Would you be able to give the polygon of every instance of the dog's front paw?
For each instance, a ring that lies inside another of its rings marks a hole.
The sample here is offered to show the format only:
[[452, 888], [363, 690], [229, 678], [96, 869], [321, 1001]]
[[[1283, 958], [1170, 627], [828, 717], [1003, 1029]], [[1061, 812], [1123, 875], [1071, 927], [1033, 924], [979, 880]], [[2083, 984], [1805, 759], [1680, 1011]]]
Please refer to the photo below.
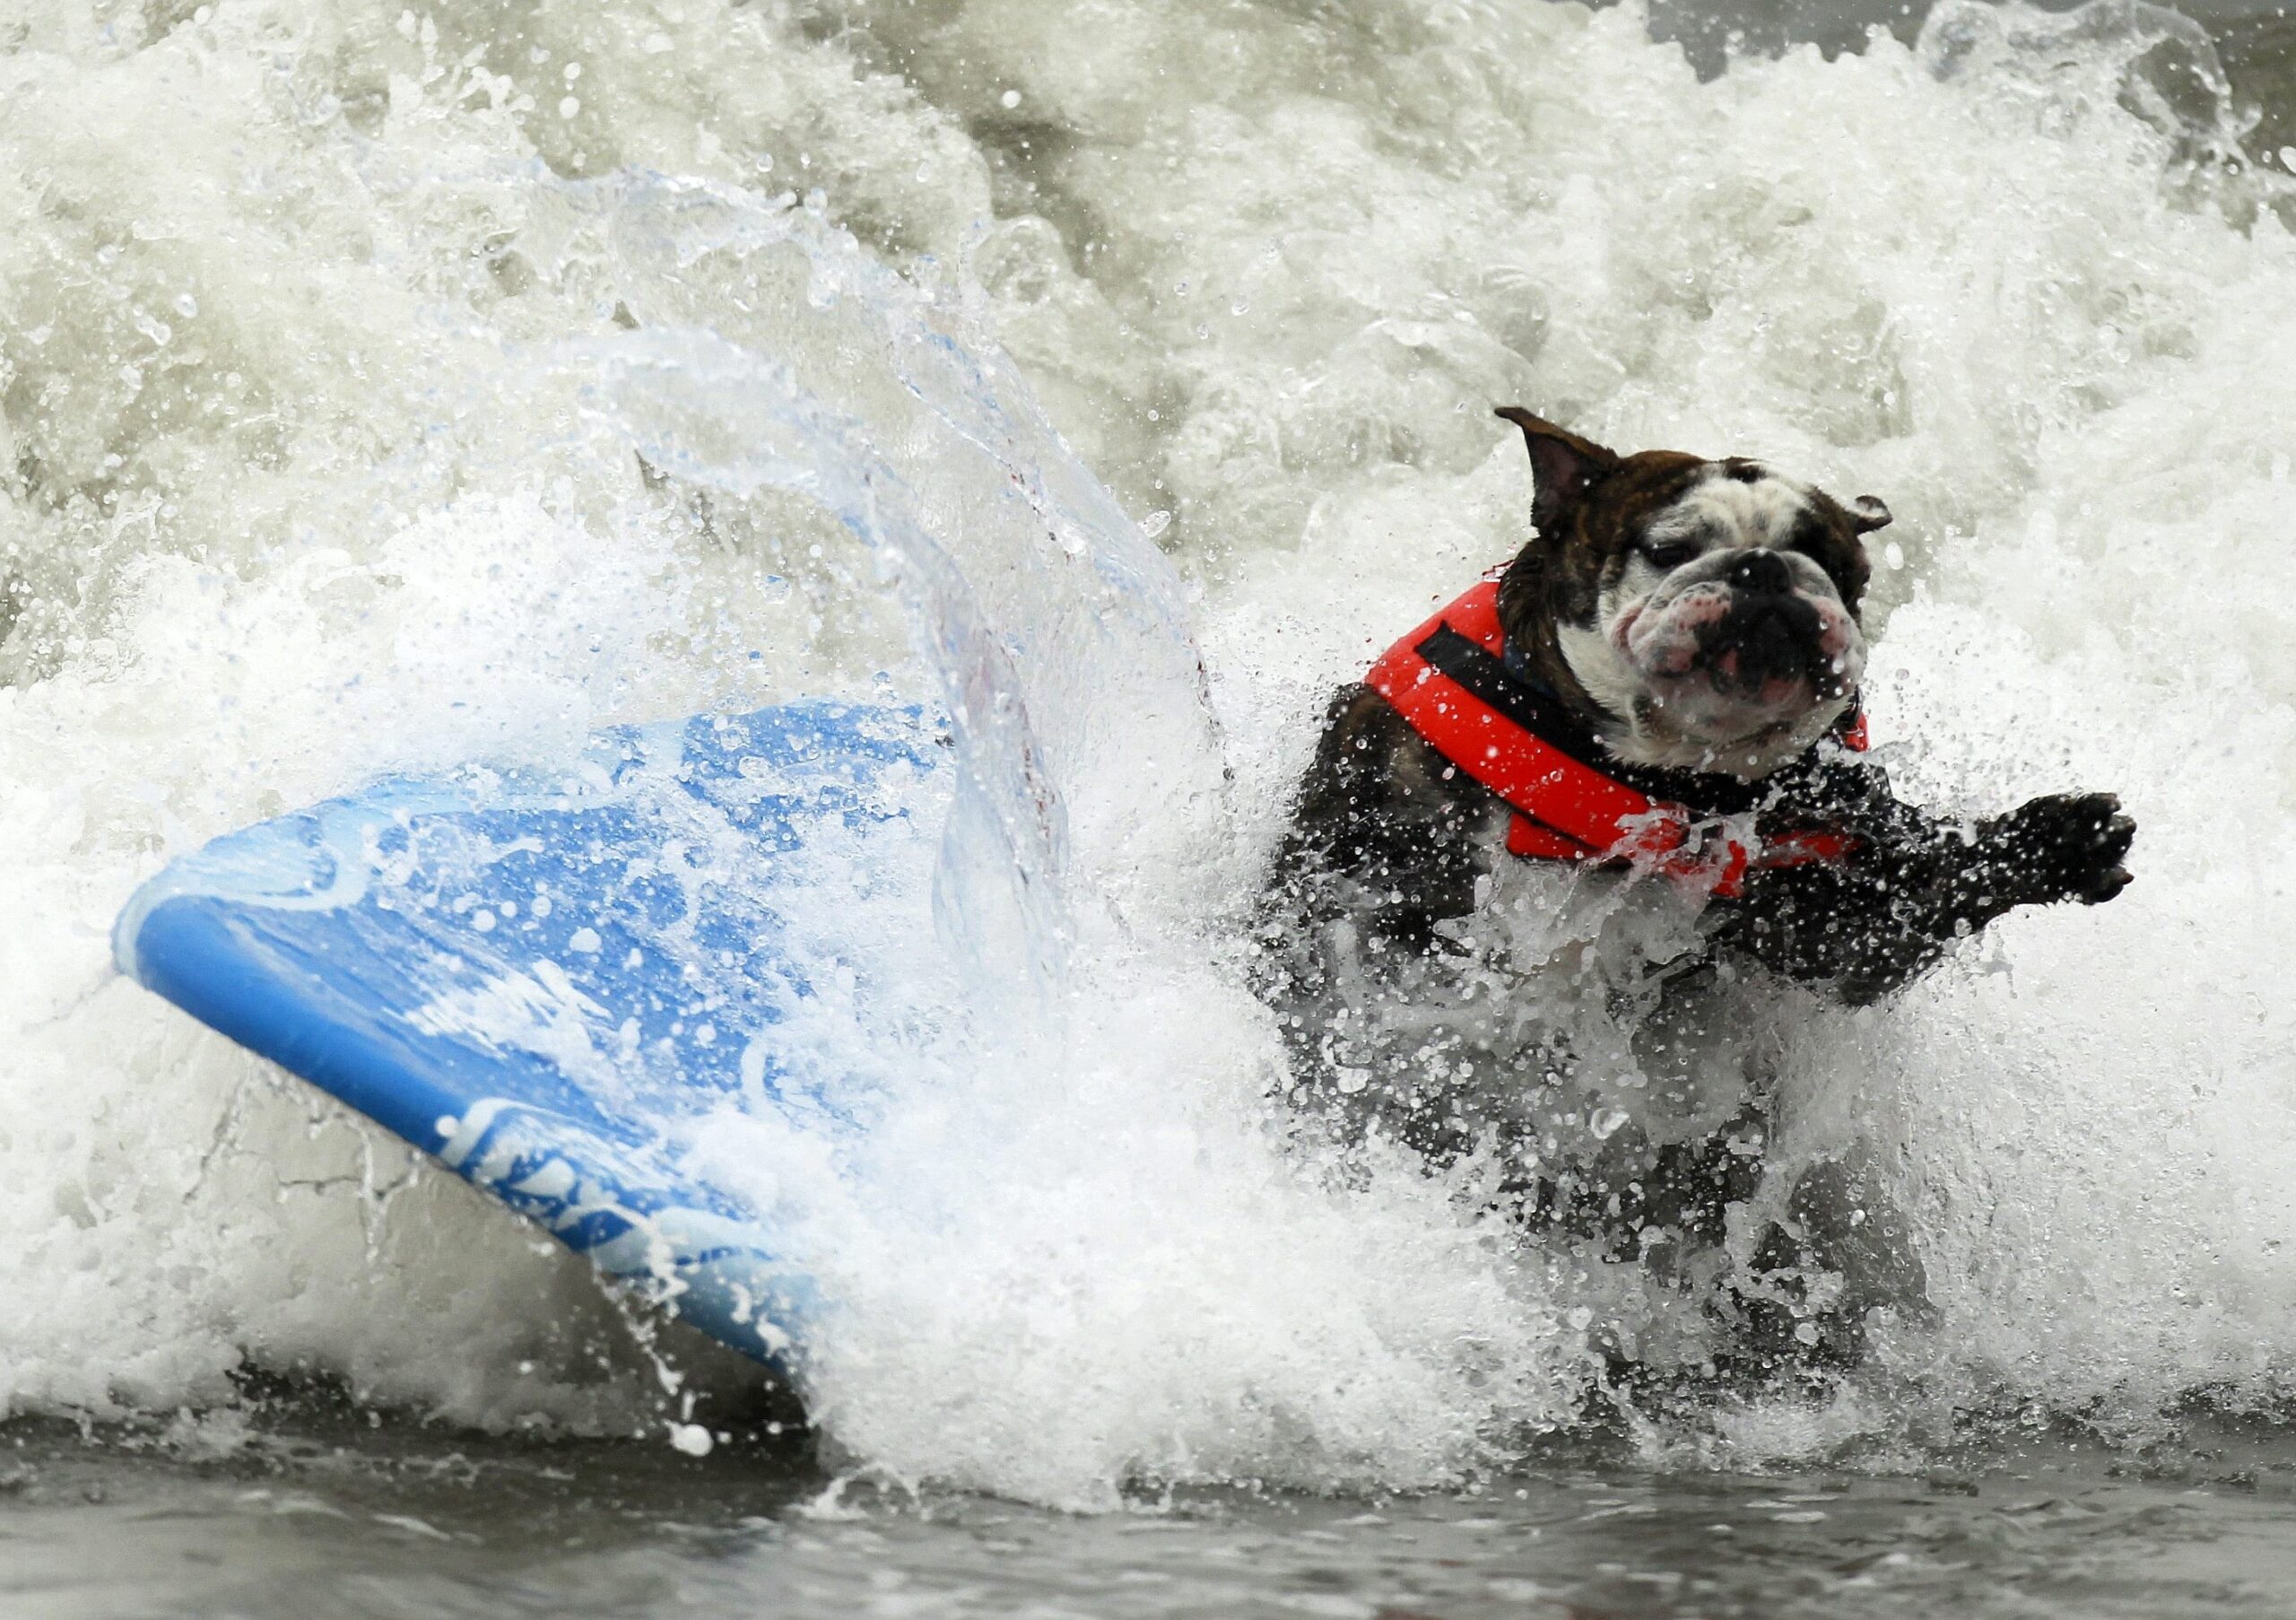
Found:
[[1979, 842], [1987, 851], [1989, 874], [2018, 903], [2046, 903], [2068, 898], [2092, 905], [2113, 899], [2133, 878], [2124, 865], [2136, 829], [2114, 794], [2046, 795], [1983, 825]]

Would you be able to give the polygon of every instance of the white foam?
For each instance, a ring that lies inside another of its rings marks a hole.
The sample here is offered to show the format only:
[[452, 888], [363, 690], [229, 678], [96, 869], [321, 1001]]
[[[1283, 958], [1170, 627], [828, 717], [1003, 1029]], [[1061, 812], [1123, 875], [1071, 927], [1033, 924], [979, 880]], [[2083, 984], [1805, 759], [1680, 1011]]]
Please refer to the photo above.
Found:
[[[1018, 690], [1064, 807], [1074, 917], [1048, 1022], [1007, 1047], [968, 1032], [950, 984], [920, 978], [906, 1033], [820, 1028], [822, 1061], [883, 1078], [902, 1107], [841, 1163], [727, 1122], [713, 1151], [806, 1194], [815, 1260], [846, 1302], [815, 1372], [818, 1408], [857, 1465], [1091, 1505], [1129, 1476], [1411, 1486], [1448, 1478], [1573, 1409], [1579, 1373], [1555, 1320], [1630, 1300], [1514, 1261], [1406, 1171], [1334, 1191], [1280, 1147], [1260, 1102], [1275, 1048], [1225, 945], [1326, 688], [1522, 537], [1528, 477], [1490, 405], [1521, 402], [1612, 444], [1744, 454], [1897, 511], [1871, 691], [1876, 732], [1925, 793], [1982, 809], [2058, 785], [2117, 787], [2141, 823], [2137, 885], [2110, 908], [2014, 918], [1894, 1009], [1814, 1025], [1793, 1077], [1802, 1148], [1856, 1124], [1880, 1134], [1912, 1206], [1944, 1326], [1889, 1352], [1927, 1397], [1866, 1396], [1824, 1420], [1741, 1423], [1734, 1455], [1777, 1454], [1918, 1423], [1932, 1400], [2041, 1400], [2134, 1430], [2196, 1382], [2262, 1399], [2294, 1362], [2286, 893], [2296, 720], [2284, 642], [2296, 254], [2258, 179], [2192, 170], [2213, 132], [2124, 90], [2128, 64], [2173, 26], [2123, 3], [2061, 25], [1956, 4], [1917, 52], [1744, 64], [1705, 85], [1627, 9], [1137, 5], [1078, 28], [1041, 4], [856, 9], [835, 38], [707, 0], [644, 17], [450, 4], [225, 0], [174, 26], [37, 0], [0, 80], [0, 327], [7, 391], [0, 568], [27, 604], [0, 649], [0, 1397], [13, 1410], [157, 1410], [220, 1399], [239, 1358], [318, 1369], [456, 1420], [633, 1428], [658, 1415], [650, 1373], [582, 1269], [439, 1174], [394, 1195], [406, 1157], [106, 972], [103, 932], [118, 903], [171, 852], [387, 770], [568, 757], [596, 725], [804, 692], [900, 690]], [[751, 466], [728, 378], [688, 357], [615, 396], [604, 356], [657, 367], [674, 327], [787, 368], [904, 478], [946, 574], [866, 553], [812, 492]], [[979, 415], [886, 336], [924, 319], [982, 357], [993, 327], [1065, 436], [1185, 566], [1235, 775], [1236, 823], [1189, 766], [1194, 691], [1157, 582], [1091, 548], [1108, 517], [991, 379]], [[848, 273], [754, 234], [755, 191], [822, 189], [813, 245], [857, 231]], [[885, 314], [872, 260], [985, 290]], [[629, 452], [633, 415], [677, 464], [657, 491]], [[897, 600], [949, 630], [919, 662]], [[999, 442], [1046, 479], [1009, 497]]]

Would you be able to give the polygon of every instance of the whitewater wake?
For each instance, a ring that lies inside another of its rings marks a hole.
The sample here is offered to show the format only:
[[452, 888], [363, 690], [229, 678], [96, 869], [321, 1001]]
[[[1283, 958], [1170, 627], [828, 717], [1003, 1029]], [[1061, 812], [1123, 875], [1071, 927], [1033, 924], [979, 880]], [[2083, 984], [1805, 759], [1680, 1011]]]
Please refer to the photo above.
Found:
[[[932, 701], [952, 716], [964, 761], [926, 940], [855, 937], [829, 895], [816, 925], [902, 985], [900, 1016], [821, 1028], [822, 1058], [883, 1079], [895, 1100], [864, 1149], [819, 1172], [808, 1251], [845, 1308], [818, 1353], [813, 1410], [855, 1467], [1087, 1506], [1137, 1479], [1411, 1489], [1498, 1465], [1583, 1409], [1589, 1330], [1653, 1308], [1636, 1280], [1541, 1261], [1405, 1163], [1336, 1186], [1290, 1151], [1268, 1102], [1282, 1049], [1245, 982], [1239, 918], [1326, 694], [1396, 632], [1521, 541], [1527, 478], [1489, 405], [1525, 402], [1610, 443], [1742, 452], [1891, 503], [1867, 706], [1900, 787], [1970, 810], [2066, 786], [2114, 788], [2141, 823], [2137, 885], [2109, 908], [2014, 917], [1891, 1007], [1813, 1023], [1784, 1077], [1783, 1150], [1873, 1145], [1912, 1219], [1940, 1323], [1896, 1335], [1831, 1399], [1756, 1404], [1645, 1437], [1654, 1453], [1740, 1461], [1925, 1443], [1973, 1410], [2067, 1414], [2138, 1439], [2195, 1388], [2235, 1406], [2281, 1400], [2296, 1369], [2291, 929], [2282, 849], [2296, 819], [2296, 688], [2278, 604], [2296, 585], [2284, 422], [2296, 408], [2286, 184], [2247, 164], [2205, 36], [2170, 12], [2110, 0], [2058, 17], [1955, 0], [1912, 47], [1742, 63], [1704, 84], [1635, 11], [1549, 5], [744, 5], [679, 0], [616, 13], [269, 0], [126, 11], [41, 0], [0, 41], [0, 1199], [1, 1397], [10, 1410], [121, 1415], [230, 1401], [234, 1369], [304, 1370], [457, 1423], [660, 1432], [658, 1370], [579, 1264], [108, 972], [103, 936], [119, 902], [172, 852], [387, 771], [568, 760], [597, 726], [819, 692]], [[734, 1117], [706, 1145], [728, 1175], [805, 1176], [804, 1149]]]

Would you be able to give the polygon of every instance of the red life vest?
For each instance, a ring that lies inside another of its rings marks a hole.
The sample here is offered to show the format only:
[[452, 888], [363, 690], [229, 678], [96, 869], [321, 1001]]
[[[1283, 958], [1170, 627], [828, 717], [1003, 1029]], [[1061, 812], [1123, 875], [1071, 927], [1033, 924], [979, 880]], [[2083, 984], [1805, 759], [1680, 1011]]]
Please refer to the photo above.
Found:
[[[1796, 832], [1763, 840], [1706, 817], [1678, 803], [1654, 799], [1547, 741], [1514, 713], [1530, 692], [1503, 666], [1504, 638], [1497, 610], [1498, 580], [1485, 579], [1405, 637], [1374, 664], [1365, 681], [1449, 762], [1514, 808], [1505, 847], [1521, 858], [1628, 862], [1714, 896], [1736, 897], [1748, 869], [1841, 862], [1856, 844], [1839, 831]], [[1858, 712], [1838, 741], [1854, 751], [1867, 746], [1864, 717]]]

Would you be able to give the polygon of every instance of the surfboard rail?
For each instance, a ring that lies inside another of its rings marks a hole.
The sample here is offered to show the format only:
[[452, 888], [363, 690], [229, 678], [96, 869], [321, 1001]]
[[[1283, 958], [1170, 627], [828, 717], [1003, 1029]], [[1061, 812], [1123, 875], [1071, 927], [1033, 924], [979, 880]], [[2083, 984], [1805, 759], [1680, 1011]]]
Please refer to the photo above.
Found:
[[115, 956], [123, 972], [216, 1030], [373, 1119], [676, 1315], [787, 1376], [802, 1371], [806, 1327], [821, 1307], [814, 1283], [766, 1215], [691, 1169], [681, 1134], [728, 1099], [776, 1108], [813, 1131], [852, 1129], [856, 1099], [800, 1075], [774, 1033], [826, 966], [793, 949], [785, 904], [813, 842], [835, 830], [896, 859], [929, 861], [932, 828], [920, 824], [948, 751], [935, 719], [916, 709], [818, 701], [602, 732], [570, 771], [500, 771], [475, 764], [439, 779], [399, 778], [230, 833], [171, 864], [136, 891], [114, 928]]

